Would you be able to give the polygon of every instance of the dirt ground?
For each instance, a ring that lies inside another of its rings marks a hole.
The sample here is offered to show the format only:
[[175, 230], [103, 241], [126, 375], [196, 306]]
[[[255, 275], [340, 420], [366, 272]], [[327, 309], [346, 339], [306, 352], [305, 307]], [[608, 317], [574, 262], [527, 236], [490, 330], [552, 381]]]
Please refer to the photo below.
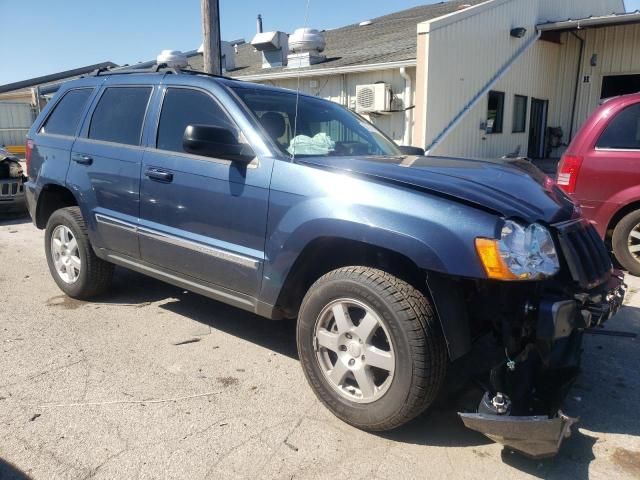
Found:
[[[400, 430], [382, 435], [367, 434], [337, 420], [319, 403], [305, 382], [296, 354], [293, 322], [272, 322], [125, 270], [118, 270], [111, 293], [91, 303], [74, 301], [62, 295], [51, 278], [44, 258], [43, 233], [34, 228], [27, 217], [0, 218], [0, 479], [104, 478], [108, 479], [221, 478], [329, 478], [333, 479], [442, 478], [518, 479], [523, 478], [620, 479], [640, 478], [640, 354], [638, 338], [587, 335], [585, 347], [584, 372], [568, 398], [567, 412], [582, 419], [555, 459], [535, 462], [504, 450], [481, 436], [464, 428], [453, 409], [441, 405]], [[605, 329], [640, 334], [640, 280], [629, 277], [628, 304]]]

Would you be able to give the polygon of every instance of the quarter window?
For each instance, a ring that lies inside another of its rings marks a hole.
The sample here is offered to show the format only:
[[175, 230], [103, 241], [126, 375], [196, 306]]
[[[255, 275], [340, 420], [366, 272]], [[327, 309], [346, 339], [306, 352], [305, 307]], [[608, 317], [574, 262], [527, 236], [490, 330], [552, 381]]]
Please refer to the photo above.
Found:
[[45, 133], [71, 136], [75, 135], [82, 113], [88, 100], [92, 93], [93, 89], [88, 88], [76, 89], [68, 91], [57, 104], [45, 123], [40, 130], [40, 133]]
[[210, 95], [196, 90], [185, 88], [168, 88], [164, 99], [159, 124], [156, 145], [158, 149], [180, 152], [183, 152], [183, 136], [187, 125], [206, 125], [236, 130], [224, 111]]
[[514, 100], [513, 123], [513, 133], [522, 133], [526, 131], [526, 122], [528, 102], [528, 97], [519, 95], [515, 95]]
[[143, 123], [151, 89], [147, 87], [112, 87], [106, 89], [94, 111], [89, 130], [89, 138], [99, 140], [131, 145], [139, 145], [140, 141]]
[[503, 133], [504, 104], [505, 96], [504, 92], [490, 91], [488, 99], [487, 126], [487, 133]]
[[628, 107], [617, 115], [608, 125], [598, 141], [596, 147], [603, 149], [621, 149], [636, 150], [640, 149], [640, 104], [636, 104]]

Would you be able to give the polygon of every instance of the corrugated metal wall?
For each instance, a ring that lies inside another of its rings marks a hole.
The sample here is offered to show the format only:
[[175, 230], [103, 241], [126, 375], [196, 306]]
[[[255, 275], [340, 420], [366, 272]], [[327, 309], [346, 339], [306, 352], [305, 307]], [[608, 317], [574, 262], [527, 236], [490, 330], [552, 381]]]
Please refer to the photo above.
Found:
[[[404, 97], [405, 81], [401, 76], [398, 69], [389, 69], [363, 73], [354, 73], [321, 77], [305, 77], [300, 79], [300, 91], [306, 94], [313, 95], [339, 103], [355, 110], [356, 85], [372, 84], [378, 82], [388, 83], [399, 101], [401, 106], [406, 104]], [[369, 120], [397, 142], [401, 142], [404, 134], [405, 114], [400, 111], [386, 115], [369, 116]], [[275, 81], [261, 82], [292, 90], [296, 90], [298, 83], [297, 79], [283, 79]], [[412, 83], [415, 88], [415, 68], [407, 68], [407, 73], [412, 77]], [[410, 104], [412, 99], [408, 99]]]
[[[578, 35], [585, 39], [585, 46], [584, 53], [581, 63], [581, 79], [578, 94], [577, 108], [574, 128], [579, 127], [599, 104], [603, 80], [606, 75], [640, 74], [640, 25], [627, 25], [579, 31]], [[597, 55], [597, 66], [590, 66], [593, 54]], [[589, 82], [585, 84], [585, 76], [589, 76]], [[573, 53], [576, 57], [578, 53]]]
[[28, 130], [35, 119], [35, 112], [31, 105], [26, 103], [10, 102], [0, 102], [0, 145], [23, 145], [25, 142], [25, 136]]
[[[418, 60], [424, 79], [426, 99], [419, 121], [424, 124], [424, 146], [428, 146], [495, 75], [502, 70], [536, 31], [536, 25], [542, 22], [610, 13], [620, 10], [621, 2], [617, 0], [494, 0], [478, 7], [420, 25], [419, 30], [425, 32], [425, 57]], [[527, 153], [531, 104], [531, 98], [549, 101], [548, 127], [562, 127], [565, 141], [569, 140], [579, 54], [579, 41], [568, 34], [563, 34], [561, 43], [538, 41], [512, 64], [505, 75], [492, 89], [505, 93], [503, 134], [487, 134], [479, 127], [487, 118], [488, 98], [483, 98], [471, 109], [444, 141], [433, 150], [434, 154], [495, 157], [513, 152], [519, 145], [523, 154]], [[637, 26], [632, 33], [628, 27], [616, 29], [615, 33], [606, 33], [609, 29], [587, 31], [588, 40], [585, 52], [602, 51], [603, 61], [599, 68], [611, 71], [611, 61], [620, 69], [631, 69], [640, 64], [640, 56], [632, 54], [633, 46], [639, 47]], [[598, 103], [601, 81], [598, 71], [593, 73], [591, 90], [582, 85], [578, 101], [581, 110], [576, 115], [576, 124], [580, 124]], [[515, 94], [529, 97], [526, 133], [512, 133], [514, 101]], [[521, 39], [510, 38], [510, 30], [515, 27], [527, 28], [526, 38]], [[584, 62], [588, 63], [592, 53], [585, 54]], [[419, 139], [422, 132], [416, 132]]]

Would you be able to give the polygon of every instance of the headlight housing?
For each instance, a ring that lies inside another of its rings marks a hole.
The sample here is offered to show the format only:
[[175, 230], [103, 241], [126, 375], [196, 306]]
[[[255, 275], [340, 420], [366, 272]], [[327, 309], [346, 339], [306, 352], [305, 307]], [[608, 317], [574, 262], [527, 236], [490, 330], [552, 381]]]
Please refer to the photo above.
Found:
[[551, 234], [546, 227], [536, 223], [526, 226], [511, 220], [506, 220], [502, 230], [500, 239], [492, 239], [480, 238], [476, 239], [476, 248], [481, 261], [489, 278], [504, 280], [538, 280], [550, 277], [556, 274], [560, 270], [559, 260]]

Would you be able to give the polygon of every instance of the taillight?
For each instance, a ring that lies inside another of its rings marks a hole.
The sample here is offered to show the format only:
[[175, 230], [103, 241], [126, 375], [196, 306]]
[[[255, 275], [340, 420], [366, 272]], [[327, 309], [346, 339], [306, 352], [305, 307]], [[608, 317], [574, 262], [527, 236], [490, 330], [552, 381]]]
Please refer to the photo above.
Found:
[[30, 175], [30, 168], [33, 149], [35, 144], [34, 144], [33, 140], [29, 139], [27, 139], [25, 147], [25, 151], [26, 173], [28, 178]]
[[583, 156], [565, 155], [562, 159], [559, 166], [557, 178], [557, 183], [566, 193], [575, 193], [579, 173], [583, 162]]

